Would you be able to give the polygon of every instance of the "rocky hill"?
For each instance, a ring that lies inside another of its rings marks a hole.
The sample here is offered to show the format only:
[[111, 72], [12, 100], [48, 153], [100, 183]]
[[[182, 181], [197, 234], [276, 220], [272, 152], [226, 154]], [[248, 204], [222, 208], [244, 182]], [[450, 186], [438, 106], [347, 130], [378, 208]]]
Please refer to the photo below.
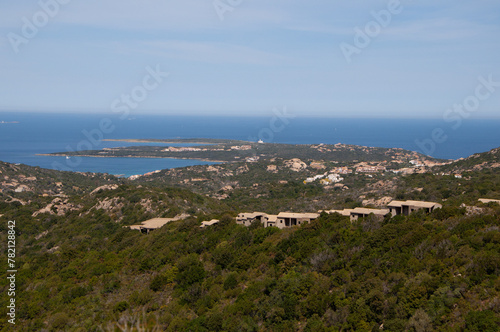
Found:
[[[493, 204], [472, 208], [479, 197], [500, 198], [500, 173], [484, 166], [459, 178], [415, 161], [403, 164], [413, 172], [391, 167], [392, 162], [334, 162], [325, 160], [276, 157], [249, 162], [238, 162], [161, 171], [131, 180], [100, 174], [83, 174], [53, 171], [22, 165], [0, 163], [0, 247], [7, 253], [7, 221], [16, 220], [16, 276], [17, 326], [20, 330], [47, 331], [113, 331], [119, 330], [168, 331], [447, 331], [497, 331], [499, 327], [500, 227], [500, 208]], [[437, 200], [444, 206], [431, 214], [415, 213], [409, 216], [364, 219], [351, 223], [348, 217], [323, 214], [313, 223], [288, 229], [264, 228], [258, 223], [246, 228], [233, 222], [237, 213], [248, 211], [283, 211], [314, 212], [320, 209], [346, 208], [383, 205], [393, 199]], [[146, 235], [126, 227], [155, 217], [173, 217], [182, 214], [188, 215]], [[0, 330], [8, 330], [5, 296], [0, 302]], [[490, 155], [481, 154], [469, 160], [495, 165]], [[200, 228], [201, 221], [220, 219], [217, 225]], [[5, 278], [0, 281], [0, 290], [5, 294], [10, 286]]]
[[500, 168], [500, 148], [496, 148], [491, 150], [487, 152], [474, 154], [466, 158], [460, 159], [440, 168], [444, 171], [455, 173], [472, 172], [481, 170], [490, 169], [494, 170]]
[[[495, 206], [472, 215], [452, 204], [429, 215], [419, 213], [404, 217], [360, 220], [351, 224], [348, 217], [323, 214], [313, 223], [288, 229], [264, 228], [257, 223], [247, 228], [234, 222], [235, 211], [228, 210], [224, 201], [153, 183], [103, 184], [88, 186], [84, 194], [68, 194], [66, 198], [31, 192], [9, 192], [9, 201], [0, 195], [0, 242], [5, 253], [7, 240], [7, 220], [16, 220], [16, 286], [17, 316], [16, 327], [20, 330], [49, 331], [104, 331], [129, 330], [158, 331], [362, 331], [368, 330], [401, 331], [497, 331], [499, 326], [500, 239], [498, 235], [500, 208]], [[155, 217], [169, 217], [183, 212], [195, 216], [172, 222], [146, 235], [123, 226]], [[429, 183], [440, 182], [431, 174], [413, 174], [403, 180], [409, 183], [420, 181], [420, 194], [433, 193]], [[290, 196], [300, 199], [303, 187], [292, 187], [278, 195], [259, 200], [277, 202]], [[0, 301], [0, 330], [8, 330], [5, 297]], [[22, 206], [11, 201], [19, 195], [29, 195], [29, 202]], [[200, 228], [201, 220], [220, 219], [217, 225]], [[0, 280], [0, 291], [5, 293], [9, 286], [8, 279]], [[23, 177], [39, 170], [22, 167]], [[46, 180], [40, 172], [37, 181], [53, 181], [50, 171]], [[368, 190], [380, 189], [379, 181], [367, 185]], [[320, 198], [324, 192], [309, 192], [310, 197]], [[402, 190], [397, 181], [392, 183], [393, 190]], [[75, 175], [75, 181], [81, 181], [80, 175]], [[299, 174], [304, 170], [290, 171]]]
[[6, 163], [0, 161], [0, 192], [5, 193], [15, 192], [16, 193], [31, 193], [37, 195], [45, 195], [50, 196], [79, 194], [86, 193], [101, 185], [122, 183], [114, 176], [104, 174], [88, 173], [63, 172], [45, 169], [38, 167], [31, 167], [26, 165]]

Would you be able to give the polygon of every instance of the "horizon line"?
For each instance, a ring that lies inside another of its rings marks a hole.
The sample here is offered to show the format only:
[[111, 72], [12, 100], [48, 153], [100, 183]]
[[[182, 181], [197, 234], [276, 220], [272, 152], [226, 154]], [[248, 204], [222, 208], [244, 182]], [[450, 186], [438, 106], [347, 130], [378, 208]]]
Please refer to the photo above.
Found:
[[[167, 112], [161, 113], [157, 111], [145, 111], [143, 112], [138, 112], [130, 113], [128, 117], [129, 119], [137, 117], [148, 116], [180, 116], [193, 117], [197, 116], [212, 117], [230, 117], [236, 118], [238, 117], [263, 118], [271, 116], [272, 112], [269, 114], [265, 114], [265, 112], [253, 113], [232, 113], [228, 112], [212, 113], [199, 111], [181, 112]], [[288, 112], [295, 118], [317, 118], [352, 119], [389, 119], [412, 120], [443, 120], [443, 116], [406, 116], [384, 115], [357, 115], [347, 116], [344, 114], [340, 115], [324, 114], [309, 114], [305, 115], [301, 114], [298, 115], [293, 112]], [[3, 113], [44, 114], [84, 115], [120, 116], [120, 114], [107, 111], [87, 110], [74, 110], [70, 111], [56, 110], [34, 110], [20, 109], [14, 110], [0, 109], [0, 115]], [[500, 120], [500, 116], [495, 117], [491, 116], [483, 117], [477, 116], [466, 120]]]

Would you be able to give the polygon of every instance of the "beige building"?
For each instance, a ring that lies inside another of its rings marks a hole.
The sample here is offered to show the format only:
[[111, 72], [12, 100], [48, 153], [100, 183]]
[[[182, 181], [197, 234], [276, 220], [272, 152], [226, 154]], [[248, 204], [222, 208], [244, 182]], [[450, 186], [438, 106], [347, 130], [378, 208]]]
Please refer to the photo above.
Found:
[[487, 204], [491, 202], [493, 202], [499, 204], [500, 204], [500, 200], [492, 199], [488, 199], [480, 198], [479, 201], [485, 204]]
[[266, 219], [263, 224], [264, 224], [264, 227], [277, 227], [278, 219], [278, 215], [267, 215]]
[[[353, 209], [333, 210], [324, 211], [330, 214], [338, 213], [344, 216], [349, 216], [351, 221], [355, 221], [361, 218], [365, 218], [372, 215], [382, 218], [389, 213], [393, 215], [408, 215], [415, 211], [423, 209], [429, 213], [438, 208], [442, 208], [441, 204], [433, 202], [415, 201], [392, 201], [386, 209], [378, 209], [357, 207]], [[261, 212], [254, 212], [250, 213], [240, 213], [235, 220], [239, 224], [249, 226], [254, 222], [259, 221], [266, 227], [272, 227], [285, 228], [302, 225], [318, 218], [321, 213], [301, 213], [281, 212], [277, 215], [271, 215]], [[494, 201], [500, 202], [496, 200], [481, 199], [485, 202]]]
[[205, 228], [205, 227], [213, 225], [219, 223], [219, 220], [217, 219], [213, 219], [209, 221], [203, 221], [201, 225], [200, 224], [200, 228]]
[[158, 229], [162, 227], [172, 221], [176, 221], [188, 218], [190, 216], [187, 214], [182, 214], [172, 218], [155, 218], [145, 221], [143, 221], [140, 225], [124, 226], [125, 227], [130, 227], [130, 229], [134, 230], [138, 230], [144, 233], [148, 234], [150, 231]]
[[433, 211], [438, 208], [442, 208], [441, 204], [433, 202], [417, 201], [408, 200], [406, 201], [393, 201], [387, 205], [390, 211], [393, 216], [398, 215], [408, 215], [415, 211], [423, 209], [428, 213]]
[[151, 231], [160, 228], [171, 221], [172, 221], [172, 218], [155, 218], [143, 222], [139, 225], [134, 225], [130, 226], [130, 229], [134, 230], [138, 230], [142, 232], [147, 234]]
[[283, 228], [295, 226], [310, 222], [318, 218], [320, 214], [316, 213], [296, 213], [280, 212], [277, 217], [276, 227]]
[[342, 215], [343, 216], [350, 216], [350, 215], [353, 210], [354, 209], [344, 209], [342, 210], [325, 210], [325, 212], [329, 214], [338, 213]]
[[254, 212], [250, 213], [239, 213], [236, 219], [236, 222], [245, 226], [250, 226], [253, 222], [258, 221], [263, 222], [267, 221], [268, 214], [261, 212]]
[[375, 173], [384, 172], [386, 171], [386, 167], [382, 166], [360, 166], [356, 168], [356, 172], [359, 173]]
[[376, 216], [383, 217], [387, 214], [389, 213], [389, 209], [380, 209], [362, 208], [358, 207], [350, 211], [350, 219], [351, 221], [355, 221], [359, 219], [360, 218], [364, 218], [372, 214]]
[[341, 214], [343, 216], [349, 216], [351, 221], [355, 221], [359, 219], [360, 218], [364, 218], [370, 215], [370, 214], [374, 214], [376, 216], [380, 216], [382, 217], [389, 213], [389, 209], [380, 209], [364, 208], [359, 207], [352, 209], [334, 210], [330, 210], [324, 211], [330, 214], [337, 213]]
[[239, 224], [246, 226], [250, 226], [254, 222], [258, 221], [262, 223], [266, 227], [273, 227], [284, 228], [301, 225], [307, 222], [317, 219], [320, 215], [317, 213], [294, 213], [282, 212], [277, 215], [270, 215], [265, 213], [259, 212], [255, 212], [251, 213], [241, 213], [237, 216], [236, 221]]

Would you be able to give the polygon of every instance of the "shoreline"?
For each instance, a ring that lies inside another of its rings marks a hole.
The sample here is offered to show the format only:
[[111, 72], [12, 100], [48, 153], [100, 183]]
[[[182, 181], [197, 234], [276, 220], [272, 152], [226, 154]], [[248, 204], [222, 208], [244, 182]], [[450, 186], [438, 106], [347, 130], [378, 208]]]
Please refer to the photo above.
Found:
[[135, 158], [158, 159], [166, 159], [189, 160], [196, 160], [208, 162], [221, 163], [229, 163], [232, 161], [210, 160], [211, 159], [197, 158], [167, 157], [145, 156], [134, 156], [130, 155], [126, 156], [120, 156], [86, 155], [78, 155], [56, 154], [34, 154], [37, 156], [61, 157], [70, 157], [70, 158], [74, 157], [103, 158]]
[[[216, 142], [212, 141], [199, 139], [195, 141], [196, 140], [191, 141], [191, 139], [171, 139], [167, 140], [155, 139], [104, 139], [101, 141], [112, 142], [117, 142], [140, 143], [152, 143], [175, 144], [190, 144], [211, 145], [215, 145], [226, 144], [232, 142], [245, 142], [247, 141], [231, 140], [220, 140]], [[252, 141], [247, 143], [253, 143]]]

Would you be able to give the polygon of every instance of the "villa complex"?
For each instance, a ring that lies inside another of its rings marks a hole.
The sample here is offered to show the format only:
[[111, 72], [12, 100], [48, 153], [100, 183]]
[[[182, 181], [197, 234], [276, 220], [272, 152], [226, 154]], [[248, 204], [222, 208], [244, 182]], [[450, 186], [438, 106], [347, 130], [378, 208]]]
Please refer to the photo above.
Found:
[[[383, 217], [390, 213], [394, 216], [397, 215], [408, 215], [413, 212], [419, 210], [423, 210], [428, 213], [433, 211], [438, 208], [442, 208], [441, 204], [433, 202], [413, 201], [393, 201], [388, 204], [388, 208], [383, 209], [365, 208], [358, 207], [353, 209], [333, 210], [323, 211], [331, 214], [338, 213], [344, 216], [349, 216], [351, 221], [355, 221], [361, 218], [365, 218], [371, 215], [378, 217]], [[272, 215], [261, 212], [253, 212], [251, 213], [240, 213], [236, 219], [236, 223], [248, 226], [257, 221], [262, 223], [266, 227], [272, 227], [285, 228], [300, 225], [314, 220], [319, 217], [319, 213], [297, 213], [281, 212], [277, 215]]]
[[264, 227], [274, 227], [283, 228], [300, 225], [306, 222], [311, 222], [319, 217], [319, 213], [295, 213], [281, 212], [277, 215], [272, 215], [260, 212], [255, 212], [251, 213], [240, 213], [236, 219], [237, 223], [247, 226], [251, 225], [253, 222], [258, 221], [263, 223]]
[[432, 202], [428, 202], [408, 200], [409, 201], [393, 201], [388, 205], [391, 215], [399, 215], [401, 214], [406, 216], [415, 211], [423, 209], [428, 213], [430, 213], [438, 208], [442, 208], [442, 205], [437, 203]]

